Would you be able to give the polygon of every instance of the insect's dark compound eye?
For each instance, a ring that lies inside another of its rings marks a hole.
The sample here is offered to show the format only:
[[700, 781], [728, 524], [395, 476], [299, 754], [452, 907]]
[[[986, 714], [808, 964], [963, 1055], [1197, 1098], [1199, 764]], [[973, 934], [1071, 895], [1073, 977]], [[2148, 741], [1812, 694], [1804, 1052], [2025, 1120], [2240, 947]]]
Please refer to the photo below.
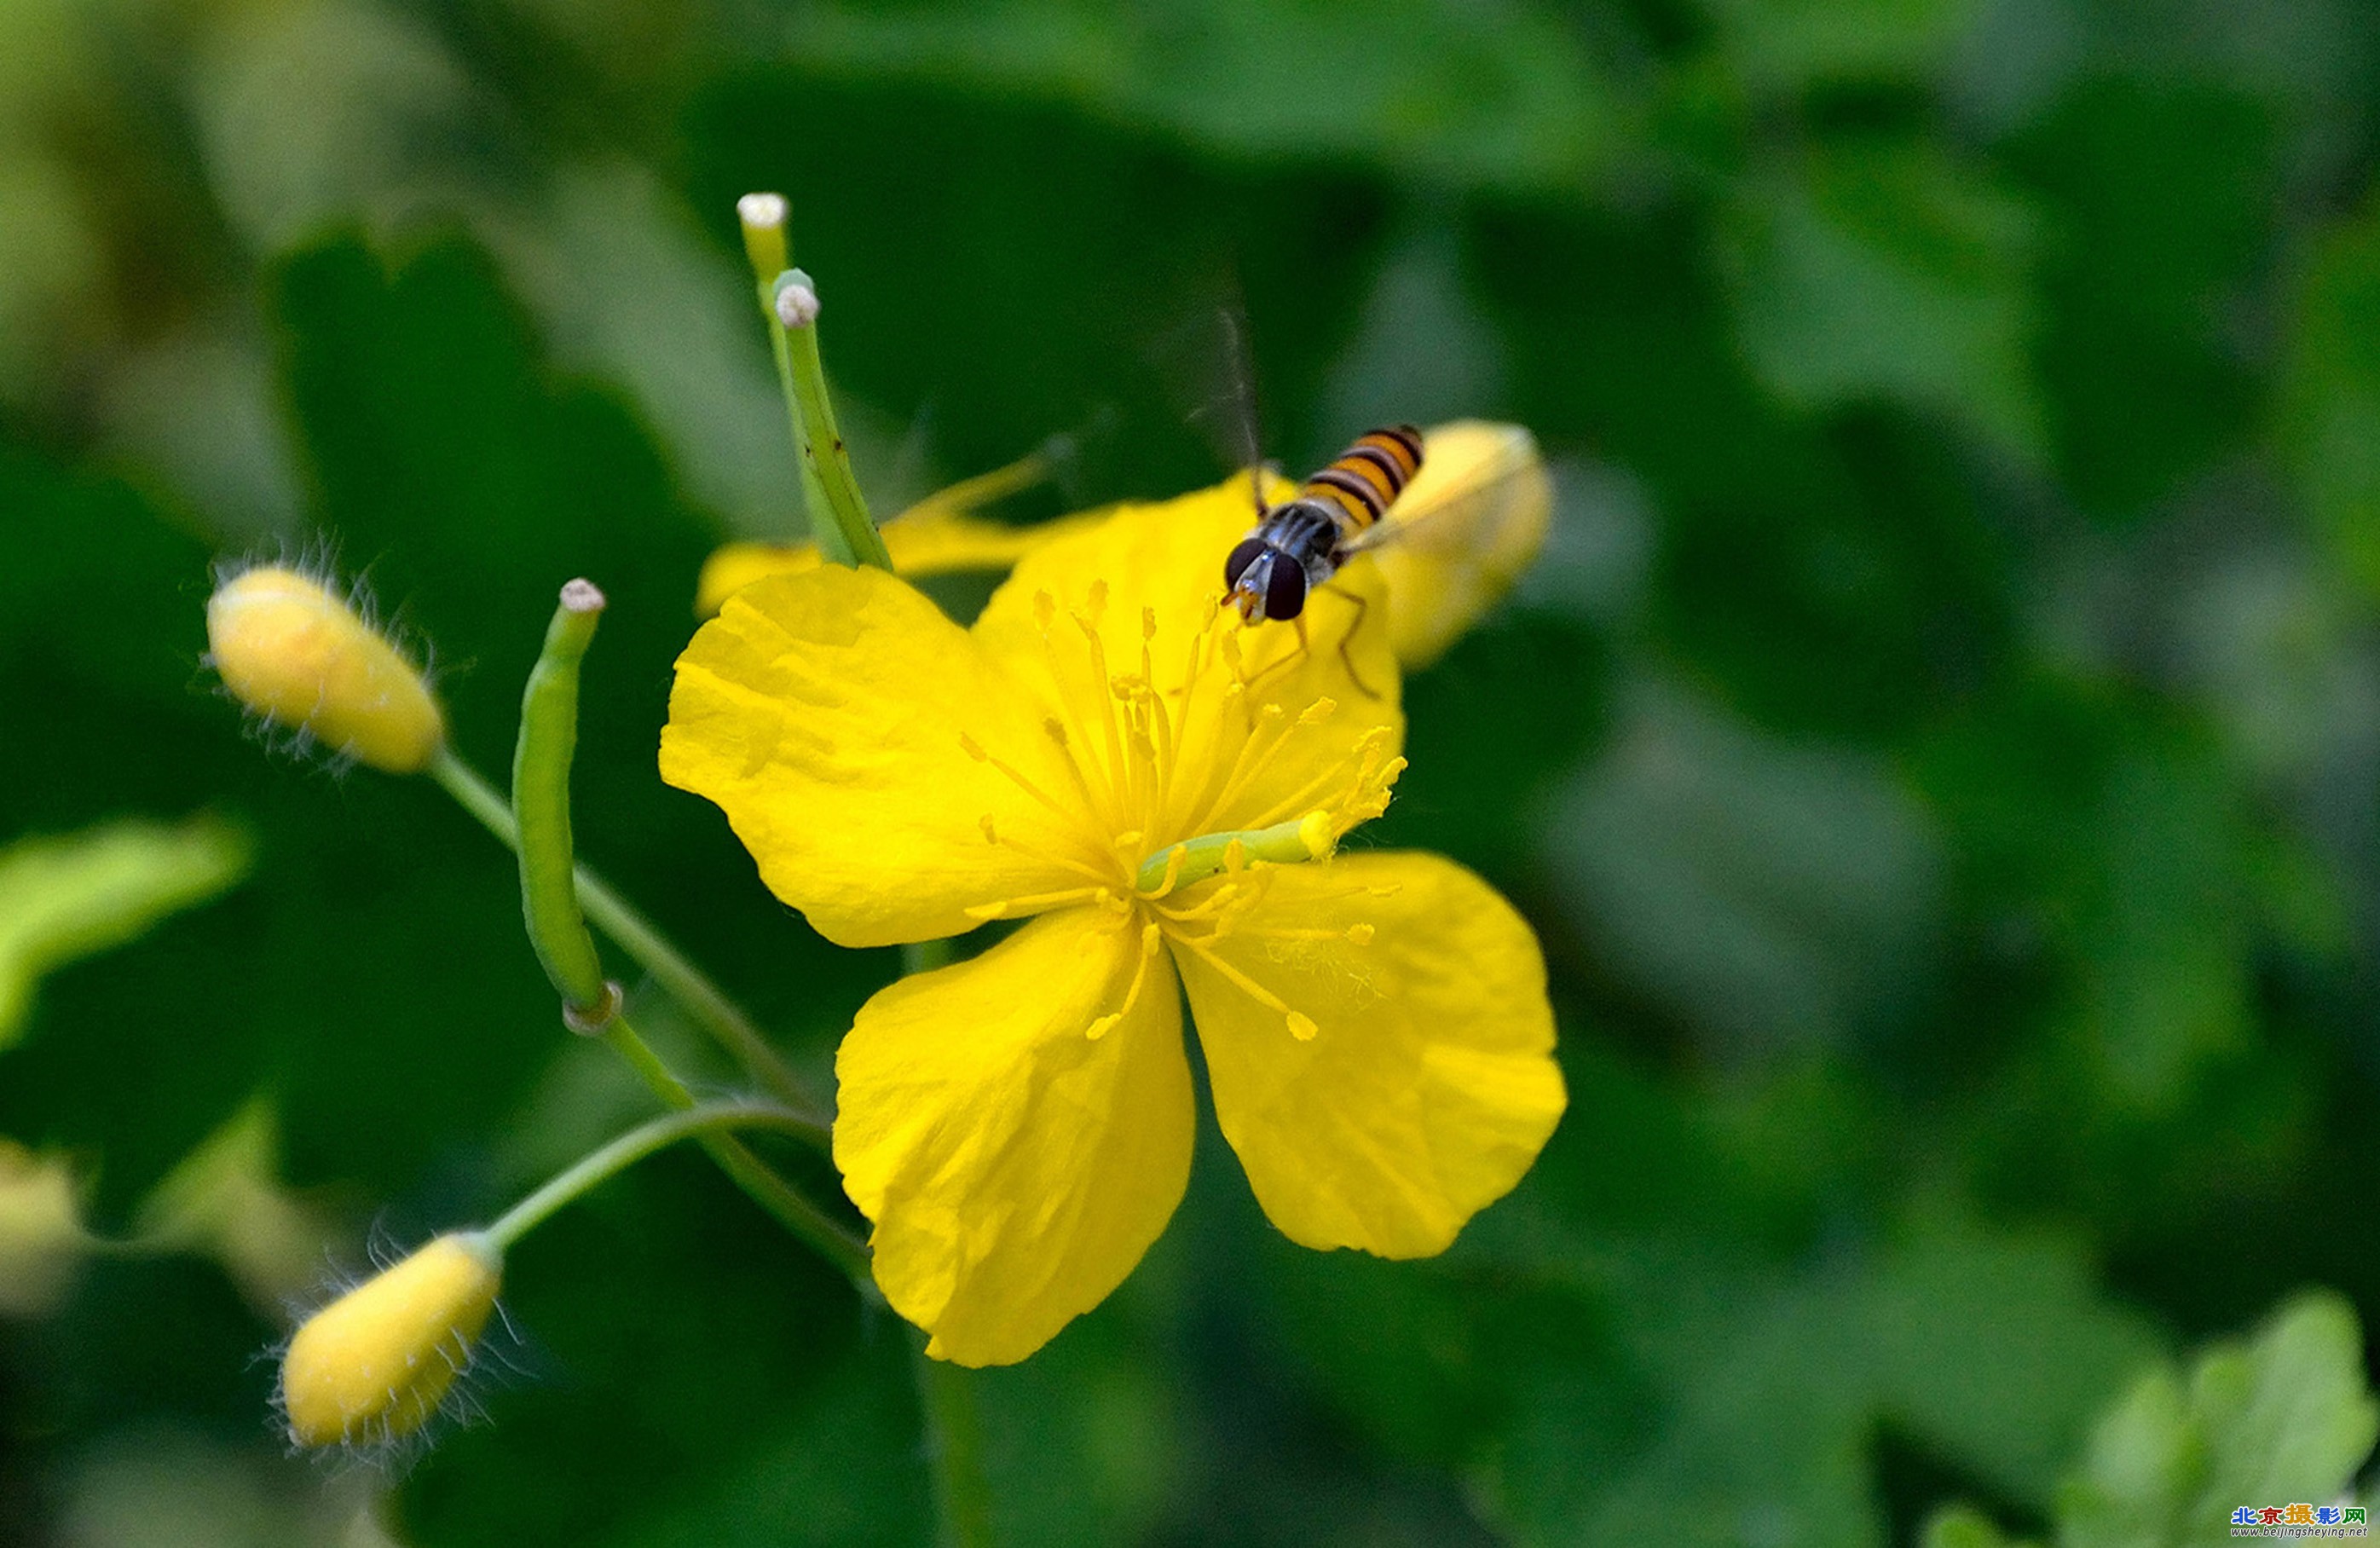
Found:
[[1227, 587], [1236, 587], [1242, 576], [1257, 557], [1265, 551], [1267, 545], [1260, 539], [1250, 538], [1237, 544], [1227, 557], [1224, 568], [1224, 579]]
[[1266, 589], [1265, 616], [1271, 620], [1285, 620], [1296, 617], [1302, 611], [1306, 598], [1307, 577], [1303, 565], [1284, 556], [1273, 564]]

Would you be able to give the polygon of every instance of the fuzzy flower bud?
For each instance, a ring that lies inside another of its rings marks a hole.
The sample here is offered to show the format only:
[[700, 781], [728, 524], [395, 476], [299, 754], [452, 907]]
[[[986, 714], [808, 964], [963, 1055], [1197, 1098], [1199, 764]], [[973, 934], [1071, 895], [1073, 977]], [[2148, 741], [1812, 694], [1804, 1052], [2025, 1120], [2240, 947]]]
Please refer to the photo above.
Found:
[[226, 686], [242, 704], [283, 726], [303, 731], [329, 748], [389, 773], [417, 773], [428, 765], [445, 741], [443, 716], [419, 672], [349, 606], [317, 581], [284, 566], [249, 569], [219, 587], [208, 603], [208, 628], [213, 661]]
[[413, 1433], [436, 1412], [455, 1378], [467, 1368], [502, 1283], [502, 1252], [486, 1235], [472, 1232], [443, 1235], [319, 1311], [297, 1330], [283, 1361], [281, 1395], [293, 1442], [308, 1446], [394, 1439]]

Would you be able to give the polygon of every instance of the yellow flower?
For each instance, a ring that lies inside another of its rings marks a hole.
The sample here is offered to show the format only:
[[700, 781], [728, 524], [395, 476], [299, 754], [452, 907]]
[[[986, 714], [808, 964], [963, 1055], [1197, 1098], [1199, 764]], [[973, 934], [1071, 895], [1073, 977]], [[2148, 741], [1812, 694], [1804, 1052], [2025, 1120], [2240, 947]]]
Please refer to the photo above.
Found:
[[[1048, 477], [1048, 458], [1038, 454], [943, 490], [899, 514], [880, 529], [896, 573], [907, 577], [1007, 570], [1026, 553], [1056, 538], [1070, 536], [1103, 520], [1106, 513], [1094, 512], [1031, 526], [1010, 525], [976, 516], [973, 512]], [[713, 617], [734, 592], [770, 575], [802, 573], [819, 567], [821, 558], [814, 543], [775, 544], [745, 541], [726, 544], [710, 554], [698, 576], [696, 607], [698, 617]]]
[[450, 1232], [323, 1307], [297, 1330], [284, 1357], [281, 1395], [293, 1442], [308, 1446], [397, 1439], [416, 1432], [437, 1411], [455, 1381], [469, 1364], [473, 1348], [492, 1311], [501, 1284], [502, 1254], [485, 1235]]
[[875, 1276], [893, 1307], [932, 1333], [929, 1353], [974, 1366], [1020, 1361], [1120, 1284], [1161, 1230], [1187, 1184], [1195, 1114], [1176, 984], [1187, 992], [1220, 1122], [1269, 1218], [1297, 1242], [1402, 1257], [1433, 1254], [1524, 1173], [1564, 1108], [1540, 953], [1529, 925], [1483, 881], [1441, 857], [1384, 853], [1330, 856], [1340, 836], [1385, 807], [1403, 731], [1377, 573], [1359, 561], [1330, 589], [1306, 611], [1310, 649], [1284, 624], [1248, 629], [1219, 608], [1220, 559], [1248, 523], [1245, 482], [1136, 508], [1027, 554], [969, 631], [889, 574], [832, 567], [771, 579], [738, 593], [682, 656], [660, 760], [664, 779], [720, 804], [773, 890], [838, 944], [869, 946], [948, 937], [990, 919], [1038, 916], [978, 958], [899, 982], [869, 1000], [840, 1049], [835, 1156], [853, 1201], [874, 1223]]
[[348, 605], [310, 576], [279, 565], [248, 570], [219, 587], [206, 608], [211, 655], [227, 688], [243, 705], [282, 726], [302, 731], [327, 748], [390, 773], [414, 773], [425, 768], [445, 742], [443, 716], [420, 673]]
[[[1520, 425], [1465, 419], [1431, 427], [1426, 433], [1425, 465], [1387, 518], [1399, 531], [1373, 551], [1390, 605], [1389, 641], [1400, 667], [1409, 671], [1429, 665], [1506, 594], [1536, 557], [1550, 525], [1553, 488], [1534, 437]], [[884, 525], [881, 531], [897, 574], [920, 578], [960, 572], [1008, 570], [1027, 553], [1099, 524], [1108, 513], [1095, 512], [1033, 526], [1013, 526], [976, 517], [970, 511], [1039, 477], [1038, 465], [1030, 460], [944, 490]], [[713, 617], [735, 592], [764, 577], [815, 569], [820, 562], [816, 546], [738, 542], [713, 551], [698, 583], [697, 615]], [[1254, 519], [1241, 484], [1242, 527]]]

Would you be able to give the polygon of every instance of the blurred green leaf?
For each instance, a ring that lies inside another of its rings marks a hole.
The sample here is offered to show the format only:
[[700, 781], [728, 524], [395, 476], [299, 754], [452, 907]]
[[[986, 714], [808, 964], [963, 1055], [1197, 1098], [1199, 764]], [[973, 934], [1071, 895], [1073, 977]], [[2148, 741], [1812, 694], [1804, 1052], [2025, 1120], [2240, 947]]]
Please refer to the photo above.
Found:
[[2295, 303], [2283, 401], [2285, 444], [2297, 482], [2320, 529], [2352, 577], [2368, 592], [2380, 593], [2380, 206], [2323, 236], [2300, 284]]
[[2085, 80], [2015, 141], [2009, 157], [2037, 200], [2044, 225], [2038, 367], [2050, 391], [2050, 441], [2074, 496], [2088, 509], [2121, 516], [2161, 496], [2235, 447], [2252, 427], [2257, 383], [2236, 316], [2266, 254], [2272, 202], [2280, 193], [2277, 128], [2266, 105], [2235, 87], [2185, 76], [2148, 78], [2107, 71]]
[[2038, 221], [2023, 199], [1979, 167], [1959, 165], [1933, 143], [1910, 140], [1856, 139], [1814, 146], [1803, 159], [1746, 181], [1723, 232], [1723, 248], [1745, 354], [1768, 388], [1791, 402], [1818, 407], [1885, 399], [1960, 418], [2008, 449], [2032, 457], [2043, 450], [2042, 406], [2027, 357], [2034, 322], [2028, 284]]
[[38, 980], [55, 966], [135, 939], [164, 916], [207, 901], [237, 883], [249, 870], [252, 851], [244, 834], [218, 819], [200, 818], [179, 826], [126, 820], [65, 837], [21, 839], [0, 852], [0, 1048], [19, 1035]]
[[999, 0], [999, 4], [866, 8], [843, 5], [808, 7], [789, 33], [794, 52], [805, 61], [856, 75], [909, 77], [1075, 103], [1101, 115], [1168, 130], [1206, 147], [1242, 156], [1356, 158], [1424, 177], [1500, 187], [1575, 188], [1609, 152], [1613, 108], [1595, 63], [1559, 12], [1513, 0], [1481, 8], [1422, 0], [1372, 6], [1318, 0], [1258, 9], [1212, 1], [1158, 11], [1108, 11], [1049, 0]]
[[2029, 1548], [2002, 1533], [1986, 1517], [1968, 1506], [1955, 1506], [1941, 1510], [1927, 1522], [1919, 1548]]
[[1791, 90], [1828, 81], [1922, 80], [1944, 65], [1948, 53], [1976, 8], [1967, 0], [1705, 0], [1719, 27], [1734, 70], [1756, 85]]
[[[2252, 1339], [2215, 1344], [2195, 1355], [2186, 1374], [2169, 1364], [2150, 1370], [2114, 1403], [2096, 1424], [2080, 1466], [2058, 1491], [2056, 1542], [2062, 1548], [2208, 1548], [2231, 1540], [2234, 1510], [2334, 1501], [2350, 1485], [2380, 1435], [2380, 1409], [2364, 1378], [2361, 1336], [2353, 1309], [2333, 1292], [2301, 1293], [2276, 1312]], [[1928, 1530], [1927, 1548], [1988, 1547], [2002, 1541], [1979, 1513], [1956, 1506], [1937, 1516]]]
[[[1742, 1271], [1681, 1248], [1621, 1247], [1601, 1259], [1625, 1347], [1633, 1349], [1652, 1410], [1623, 1429], [1620, 1445], [1591, 1413], [1583, 1427], [1558, 1403], [1523, 1403], [1517, 1441], [1540, 1459], [1540, 1471], [1510, 1481], [1506, 1500], [1526, 1542], [1621, 1545], [1641, 1542], [1645, 1521], [1662, 1520], [1665, 1541], [1721, 1543], [1755, 1541], [1865, 1548], [1886, 1541], [1872, 1475], [1871, 1432], [1883, 1421], [1903, 1427], [1948, 1464], [2000, 1484], [2015, 1497], [2046, 1503], [2053, 1457], [2070, 1453], [2091, 1414], [2153, 1348], [2139, 1320], [2104, 1301], [2069, 1247], [1936, 1227], [1914, 1233], [1870, 1260], [1819, 1261], [1803, 1272]], [[1546, 1498], [1549, 1468], [1568, 1469], [1567, 1497]], [[1524, 1379], [1550, 1392], [1565, 1378], [1558, 1366]], [[1547, 1426], [1581, 1443], [1563, 1456]]]
[[1889, 1028], [1926, 988], [1942, 907], [1941, 838], [1878, 762], [1851, 752], [1790, 744], [1760, 734], [1674, 688], [1640, 686], [1607, 756], [1582, 772], [1551, 808], [1541, 839], [1543, 860], [1560, 879], [1577, 927], [1617, 974], [1675, 1013], [1715, 1051], [1742, 1058]]
[[2230, 1513], [2239, 1506], [2331, 1501], [2350, 1481], [2380, 1434], [2380, 1413], [2363, 1376], [2362, 1342], [2353, 1311], [2334, 1294], [2303, 1295], [2277, 1312], [2252, 1341], [2215, 1346], [2194, 1359], [2186, 1382], [2170, 1369], [2146, 1375], [2100, 1423], [2081, 1471], [2059, 1495], [2060, 1542], [2066, 1548], [2163, 1548], [2228, 1542]]

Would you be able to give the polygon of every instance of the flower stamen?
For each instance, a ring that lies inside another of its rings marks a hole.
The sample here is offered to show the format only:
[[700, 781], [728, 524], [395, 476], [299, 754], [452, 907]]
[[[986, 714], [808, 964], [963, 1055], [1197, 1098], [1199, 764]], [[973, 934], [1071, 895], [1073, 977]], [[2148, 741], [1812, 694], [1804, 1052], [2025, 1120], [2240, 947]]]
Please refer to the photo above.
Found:
[[1143, 926], [1140, 954], [1136, 961], [1134, 975], [1120, 1010], [1096, 1018], [1086, 1030], [1087, 1040], [1097, 1041], [1133, 1011], [1141, 995], [1148, 974], [1149, 965], [1158, 953], [1162, 937], [1160, 928], [1153, 923]]
[[1107, 888], [1083, 887], [1038, 894], [1029, 894], [968, 907], [962, 911], [969, 918], [986, 922], [1008, 916], [1009, 910], [1040, 912], [1047, 909], [1087, 901], [1098, 901], [1112, 895]]
[[1094, 883], [1105, 884], [1112, 879], [1112, 867], [1101, 868], [1054, 849], [1027, 843], [1000, 833], [991, 813], [979, 816], [978, 825], [988, 843], [1004, 848], [1038, 863], [1072, 872]]
[[1266, 1008], [1282, 1016], [1293, 1037], [1301, 1042], [1312, 1040], [1318, 1034], [1318, 1026], [1313, 1020], [1291, 1008], [1286, 1002], [1224, 960], [1211, 949], [1205, 939], [1193, 938], [1176, 934], [1173, 937], [1177, 945], [1196, 955], [1227, 980]]
[[958, 740], [962, 749], [972, 760], [991, 766], [1058, 817], [1072, 821], [1075, 814], [1054, 799], [1010, 764], [986, 749], [970, 735], [962, 732]]

